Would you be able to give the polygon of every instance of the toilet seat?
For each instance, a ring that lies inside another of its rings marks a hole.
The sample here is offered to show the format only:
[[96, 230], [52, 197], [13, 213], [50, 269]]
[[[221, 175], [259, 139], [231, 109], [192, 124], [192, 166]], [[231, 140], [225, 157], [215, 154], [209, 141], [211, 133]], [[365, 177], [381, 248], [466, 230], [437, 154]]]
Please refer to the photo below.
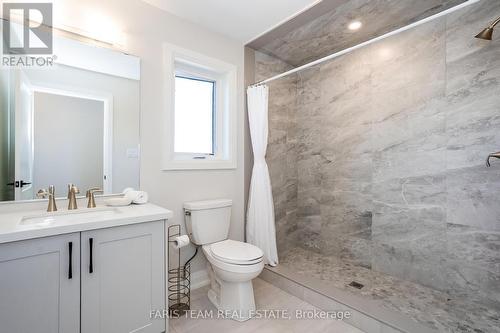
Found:
[[222, 260], [215, 258], [212, 253], [208, 245], [203, 245], [202, 249], [209, 263], [215, 268], [228, 272], [235, 274], [251, 274], [262, 271], [264, 264], [264, 260], [263, 258], [258, 261], [251, 264], [236, 264], [228, 263]]
[[216, 259], [225, 263], [236, 265], [253, 265], [258, 263], [263, 260], [263, 254], [262, 250], [255, 246], [251, 244], [246, 243], [232, 240], [225, 240], [220, 242], [214, 243], [209, 246], [210, 254]]

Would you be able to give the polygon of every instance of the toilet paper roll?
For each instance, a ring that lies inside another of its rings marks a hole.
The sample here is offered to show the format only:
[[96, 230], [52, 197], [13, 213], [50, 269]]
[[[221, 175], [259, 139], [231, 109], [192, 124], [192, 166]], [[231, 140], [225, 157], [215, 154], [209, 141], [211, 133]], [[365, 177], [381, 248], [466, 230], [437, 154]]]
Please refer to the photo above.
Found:
[[175, 237], [174, 241], [172, 244], [174, 248], [175, 249], [179, 249], [186, 246], [190, 244], [190, 240], [188, 236], [186, 235], [180, 235], [182, 236]]

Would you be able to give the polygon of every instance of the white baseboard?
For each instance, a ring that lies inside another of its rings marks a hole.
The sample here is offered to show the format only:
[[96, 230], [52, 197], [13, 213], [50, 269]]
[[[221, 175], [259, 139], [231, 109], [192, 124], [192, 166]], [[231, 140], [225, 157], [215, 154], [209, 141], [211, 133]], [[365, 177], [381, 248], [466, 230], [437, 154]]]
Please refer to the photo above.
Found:
[[190, 283], [191, 287], [191, 290], [193, 290], [206, 286], [210, 284], [210, 279], [207, 271], [205, 270], [198, 270], [200, 271], [192, 272], [191, 275], [191, 279]]

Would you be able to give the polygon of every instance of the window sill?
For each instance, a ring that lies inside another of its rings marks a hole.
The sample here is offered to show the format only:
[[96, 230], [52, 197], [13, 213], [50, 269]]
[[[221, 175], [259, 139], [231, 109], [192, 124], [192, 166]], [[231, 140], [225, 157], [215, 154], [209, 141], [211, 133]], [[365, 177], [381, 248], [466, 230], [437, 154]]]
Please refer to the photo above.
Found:
[[166, 161], [162, 169], [164, 171], [187, 170], [218, 170], [237, 169], [236, 161], [226, 160], [172, 160], [170, 161]]

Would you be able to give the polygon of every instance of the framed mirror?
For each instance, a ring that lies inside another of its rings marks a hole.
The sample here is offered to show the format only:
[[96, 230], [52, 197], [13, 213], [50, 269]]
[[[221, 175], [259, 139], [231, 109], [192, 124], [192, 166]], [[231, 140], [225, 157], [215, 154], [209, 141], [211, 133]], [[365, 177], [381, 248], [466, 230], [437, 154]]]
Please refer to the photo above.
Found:
[[37, 192], [55, 184], [57, 197], [66, 197], [68, 183], [76, 184], [82, 193], [89, 188], [101, 188], [105, 194], [121, 193], [127, 187], [139, 188], [140, 146], [140, 58], [107, 48], [101, 47], [63, 36], [54, 36], [54, 65], [47, 67], [0, 67], [0, 201], [36, 199]]

